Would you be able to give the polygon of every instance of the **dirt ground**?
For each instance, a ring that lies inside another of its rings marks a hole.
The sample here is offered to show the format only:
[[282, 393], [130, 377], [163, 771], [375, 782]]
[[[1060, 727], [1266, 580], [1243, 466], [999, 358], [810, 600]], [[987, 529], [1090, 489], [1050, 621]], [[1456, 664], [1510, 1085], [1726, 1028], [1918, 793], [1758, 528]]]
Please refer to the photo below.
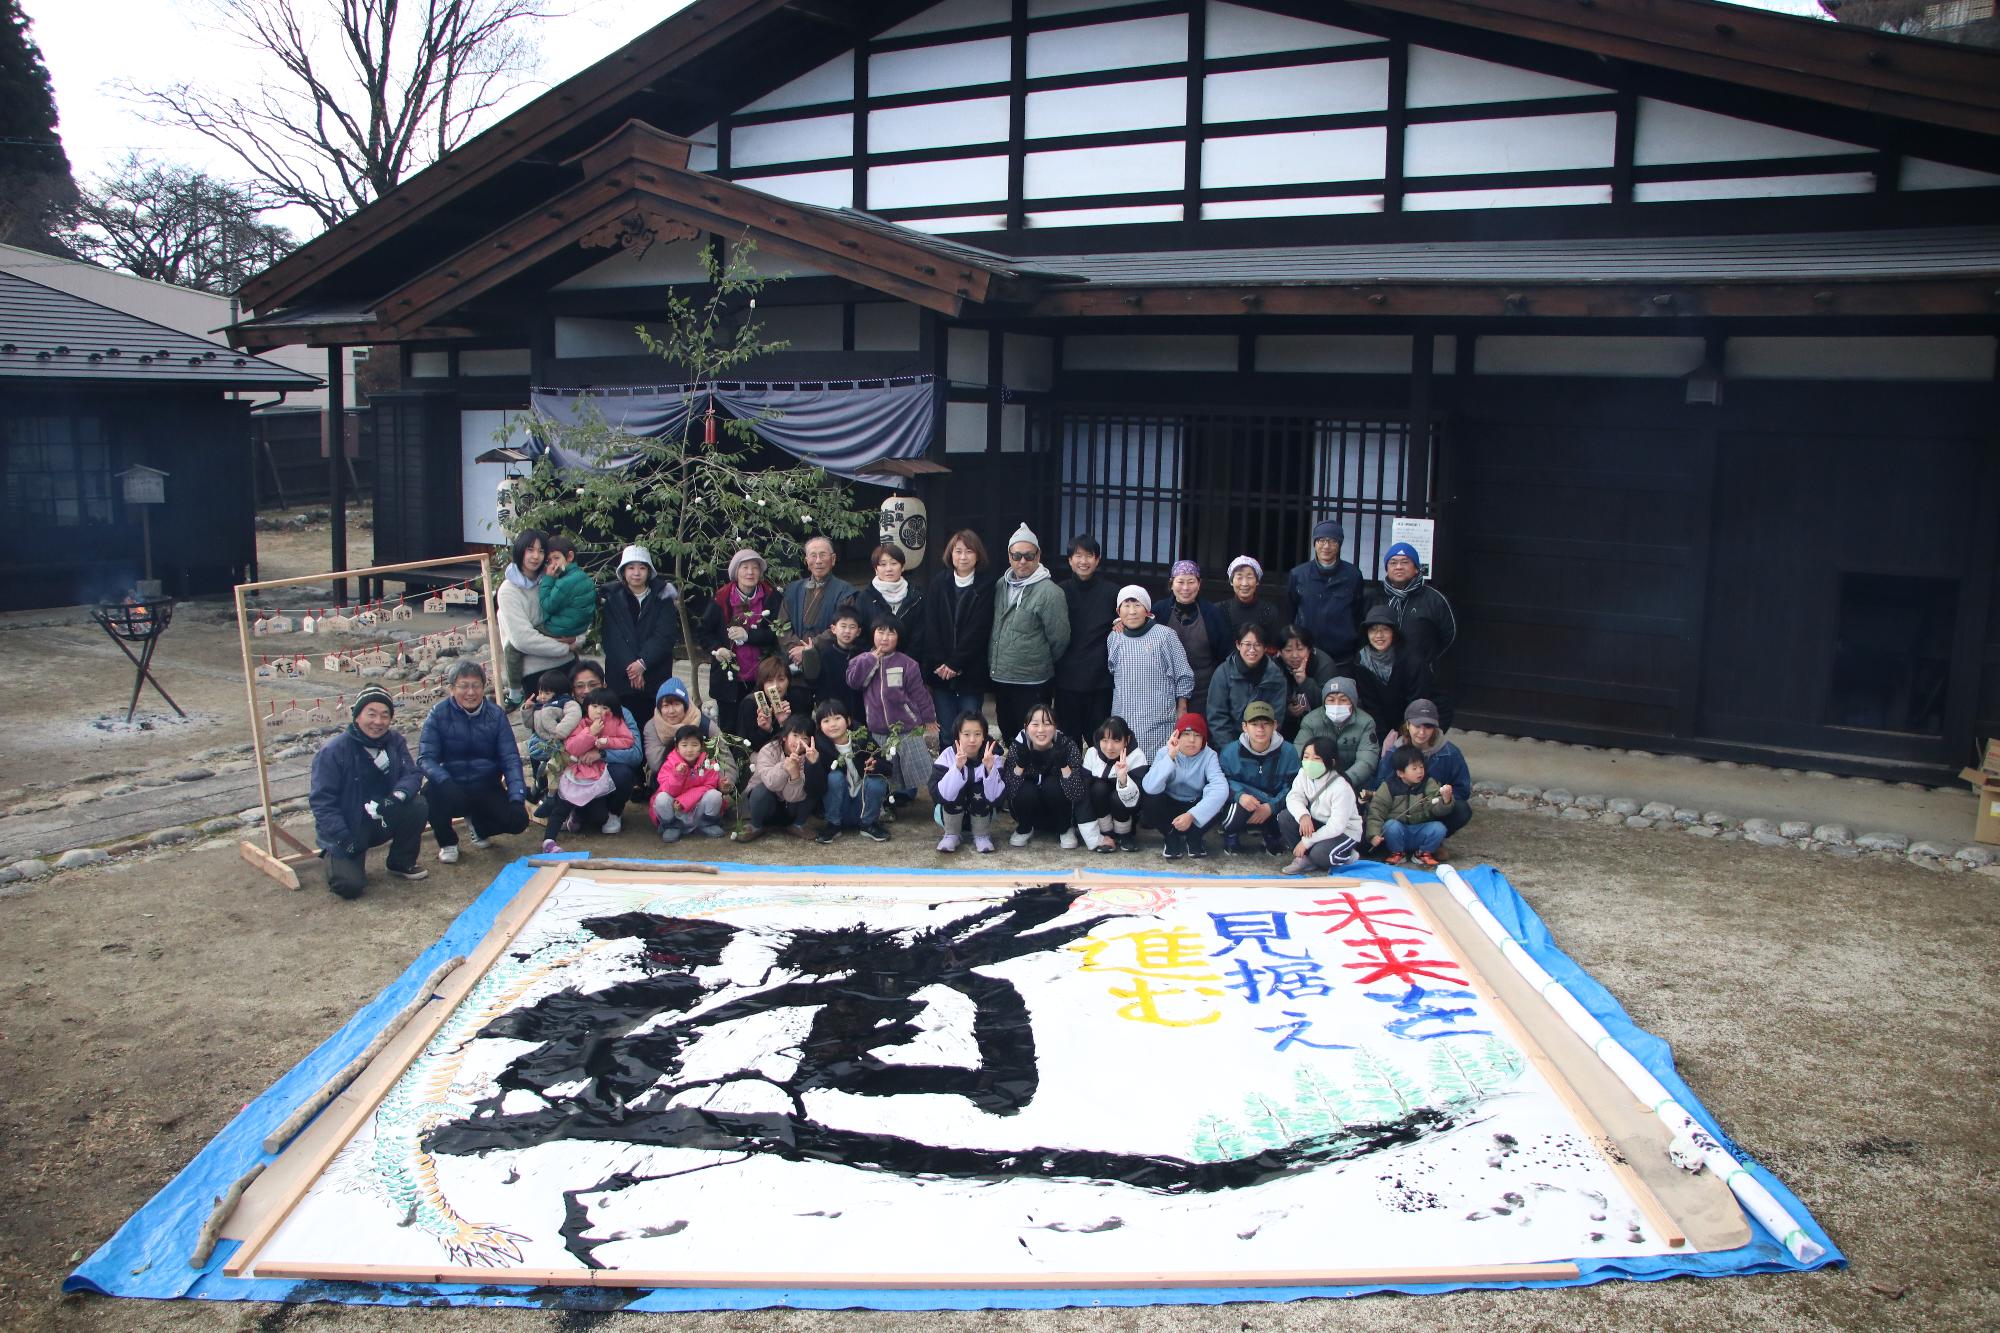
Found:
[[[2000, 883], [1983, 874], [1951, 874], [1487, 811], [1453, 844], [1457, 863], [1500, 865], [1549, 923], [1559, 943], [1619, 996], [1640, 1024], [1672, 1042], [1686, 1078], [1738, 1142], [1792, 1187], [1854, 1261], [1851, 1269], [1793, 1276], [1612, 1284], [1576, 1290], [1128, 1311], [906, 1315], [779, 1312], [680, 1316], [688, 1330], [964, 1329], [1235, 1330], [1454, 1327], [1710, 1329], [1991, 1328], [2000, 1318], [1995, 1162], [2000, 1162], [2000, 1063], [1985, 1036], [2000, 1013]], [[399, 973], [525, 844], [517, 838], [412, 885], [372, 883], [365, 898], [345, 904], [315, 885], [293, 895], [250, 871], [227, 848], [194, 849], [12, 887], [1, 900], [0, 971], [10, 989], [0, 1041], [0, 1185], [12, 1205], [0, 1213], [0, 1326], [23, 1329], [561, 1329], [642, 1327], [641, 1316], [484, 1309], [422, 1311], [61, 1297], [59, 1282], [247, 1103]], [[758, 860], [933, 864], [928, 831], [905, 820], [885, 847], [846, 838], [828, 849], [771, 838], [744, 852]], [[601, 852], [654, 853], [642, 828], [581, 843]], [[981, 864], [1062, 867], [1067, 856], [1038, 845]]]

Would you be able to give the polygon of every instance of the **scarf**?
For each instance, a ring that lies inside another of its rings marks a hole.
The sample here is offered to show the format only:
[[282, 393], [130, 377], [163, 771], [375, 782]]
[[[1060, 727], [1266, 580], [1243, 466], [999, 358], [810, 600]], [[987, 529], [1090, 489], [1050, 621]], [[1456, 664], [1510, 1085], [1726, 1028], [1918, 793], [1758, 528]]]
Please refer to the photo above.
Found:
[[386, 771], [389, 761], [386, 751], [388, 746], [390, 733], [386, 732], [379, 738], [372, 738], [354, 722], [350, 722], [346, 733], [353, 739], [371, 753], [371, 758], [377, 767]]
[[959, 575], [954, 571], [952, 575], [954, 585], [960, 589], [966, 589], [971, 587], [977, 577], [976, 573], [965, 575]]
[[1388, 650], [1376, 650], [1371, 645], [1360, 649], [1358, 656], [1359, 661], [1371, 674], [1384, 683], [1389, 682], [1395, 663], [1394, 647]]
[[892, 612], [900, 614], [901, 607], [909, 596], [912, 587], [906, 578], [893, 583], [887, 582], [878, 577], [871, 579], [871, 586], [881, 596]]
[[[725, 615], [726, 623], [752, 628], [762, 623], [768, 587], [761, 582], [749, 598], [744, 598], [739, 584], [732, 582], [716, 595]], [[747, 642], [732, 646], [740, 676], [746, 680], [752, 679], [762, 655], [757, 647]]]
[[1396, 613], [1399, 623], [1405, 612], [1405, 602], [1408, 596], [1421, 587], [1424, 581], [1423, 577], [1419, 575], [1412, 578], [1408, 584], [1399, 589], [1385, 578], [1381, 585], [1390, 602], [1390, 608]]

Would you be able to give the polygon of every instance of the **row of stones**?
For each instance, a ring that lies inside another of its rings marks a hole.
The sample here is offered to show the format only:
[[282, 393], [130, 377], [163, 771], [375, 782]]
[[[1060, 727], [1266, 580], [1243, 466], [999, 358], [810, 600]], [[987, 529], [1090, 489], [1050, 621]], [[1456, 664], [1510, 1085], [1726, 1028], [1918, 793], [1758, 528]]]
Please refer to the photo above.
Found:
[[1575, 822], [1590, 822], [1638, 830], [1660, 829], [1685, 832], [1691, 836], [1821, 852], [1838, 857], [1853, 858], [1868, 854], [1904, 859], [1930, 869], [1954, 871], [1978, 870], [2000, 875], [2000, 851], [1977, 845], [1954, 847], [1929, 841], [1912, 842], [1905, 834], [1868, 831], [1857, 836], [1846, 825], [1798, 820], [1777, 821], [1756, 817], [1740, 820], [1721, 811], [1701, 811], [1661, 801], [1641, 802], [1635, 798], [1572, 793], [1564, 789], [1476, 782], [1470, 800], [1475, 809], [1523, 812]]
[[[140, 855], [205, 839], [221, 838], [262, 824], [265, 816], [260, 808], [251, 808], [237, 815], [218, 816], [195, 824], [162, 828], [140, 837], [123, 840], [103, 847], [77, 847], [63, 852], [51, 861], [43, 857], [26, 858], [0, 868], [0, 886], [44, 878], [51, 873], [105, 864], [116, 858]], [[306, 798], [298, 797], [277, 803], [273, 808], [280, 817], [306, 810]]]
[[[1866, 776], [1841, 777], [1831, 772], [1822, 770], [1803, 770], [1727, 760], [1709, 760], [1689, 754], [1656, 754], [1646, 750], [1617, 747], [1600, 747], [1596, 745], [1465, 729], [1453, 733], [1461, 739], [1493, 738], [1527, 746], [1540, 746], [1639, 759], [1655, 759], [1670, 763], [1693, 766], [1707, 766], [1718, 770], [1773, 774], [1780, 777], [1825, 781], [1843, 780], [1857, 786], [1889, 786], [1885, 780]], [[1900, 781], [1893, 784], [1898, 789], [1919, 792], [1934, 790], [1932, 786], [1912, 781]]]

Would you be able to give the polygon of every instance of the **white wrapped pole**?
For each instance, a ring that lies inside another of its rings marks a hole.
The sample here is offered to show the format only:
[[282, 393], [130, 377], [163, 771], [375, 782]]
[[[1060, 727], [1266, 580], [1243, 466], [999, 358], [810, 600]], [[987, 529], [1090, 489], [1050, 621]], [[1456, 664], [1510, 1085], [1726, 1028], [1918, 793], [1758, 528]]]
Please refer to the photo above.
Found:
[[1801, 1263], [1812, 1263], [1823, 1257], [1826, 1249], [1808, 1236], [1786, 1208], [1705, 1130], [1561, 983], [1554, 979], [1506, 929], [1450, 865], [1436, 870], [1447, 890], [1522, 977], [1627, 1087], [1640, 1103], [1650, 1108], [1674, 1136], [1670, 1151], [1676, 1164], [1693, 1171], [1707, 1165], [1733, 1192], [1743, 1206]]

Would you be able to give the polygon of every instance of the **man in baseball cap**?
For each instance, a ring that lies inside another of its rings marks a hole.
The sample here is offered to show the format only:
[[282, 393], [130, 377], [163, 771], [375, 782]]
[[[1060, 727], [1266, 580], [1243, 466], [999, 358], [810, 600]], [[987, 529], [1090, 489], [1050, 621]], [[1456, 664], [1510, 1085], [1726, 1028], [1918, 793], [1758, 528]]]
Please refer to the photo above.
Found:
[[1244, 836], [1259, 838], [1265, 853], [1275, 855], [1285, 850], [1277, 818], [1300, 764], [1297, 748], [1278, 734], [1276, 709], [1261, 698], [1248, 703], [1242, 715], [1242, 733], [1221, 751], [1220, 762], [1229, 790], [1222, 825], [1224, 853], [1242, 854]]

